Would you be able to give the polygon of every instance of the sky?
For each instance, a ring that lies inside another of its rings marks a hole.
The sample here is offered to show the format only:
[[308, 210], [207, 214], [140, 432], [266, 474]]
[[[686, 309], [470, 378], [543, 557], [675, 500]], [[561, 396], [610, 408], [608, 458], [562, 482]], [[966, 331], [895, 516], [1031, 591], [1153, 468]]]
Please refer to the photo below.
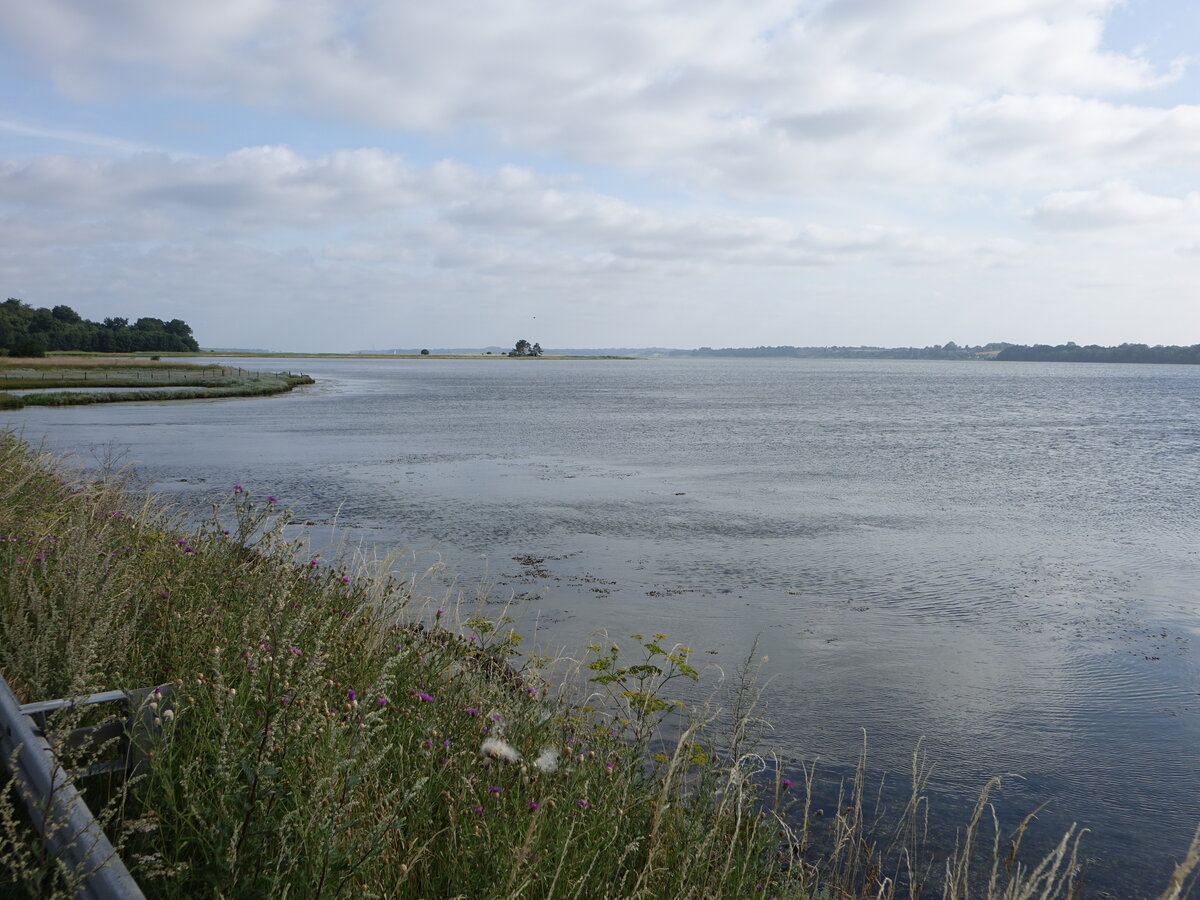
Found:
[[304, 351], [509, 346], [522, 337], [548, 348], [1033, 343], [1200, 344], [1200, 4], [1191, 0], [459, 0], [419, 3], [392, 0], [41, 0], [0, 4], [0, 293], [40, 307], [67, 304], [88, 318], [150, 316], [188, 321], [202, 346]]

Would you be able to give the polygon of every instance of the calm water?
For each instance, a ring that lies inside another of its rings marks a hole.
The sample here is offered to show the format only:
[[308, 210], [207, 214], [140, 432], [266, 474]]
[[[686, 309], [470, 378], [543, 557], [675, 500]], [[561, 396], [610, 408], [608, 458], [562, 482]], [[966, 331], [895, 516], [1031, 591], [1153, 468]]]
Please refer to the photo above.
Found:
[[[337, 516], [363, 539], [439, 553], [469, 586], [486, 571], [502, 594], [517, 593], [519, 615], [542, 621], [544, 642], [575, 649], [598, 627], [614, 634], [663, 631], [697, 649], [697, 658], [731, 669], [754, 645], [769, 657], [771, 740], [790, 759], [813, 759], [833, 775], [853, 764], [864, 727], [869, 735], [872, 772], [903, 773], [918, 738], [936, 765], [934, 809], [956, 821], [989, 774], [1013, 772], [997, 799], [1010, 819], [1049, 801], [1037, 827], [1047, 840], [1075, 820], [1093, 829], [1082, 846], [1092, 858], [1091, 893], [1156, 896], [1200, 819], [1199, 581], [1200, 367], [864, 361], [725, 360], [535, 362], [411, 360], [262, 360], [264, 370], [289, 364], [317, 377], [318, 384], [278, 398], [103, 405], [0, 413], [0, 421], [89, 461], [113, 441], [162, 489], [191, 500], [239, 483], [277, 496], [320, 527]], [[531, 577], [513, 556], [545, 557], [549, 577]]]

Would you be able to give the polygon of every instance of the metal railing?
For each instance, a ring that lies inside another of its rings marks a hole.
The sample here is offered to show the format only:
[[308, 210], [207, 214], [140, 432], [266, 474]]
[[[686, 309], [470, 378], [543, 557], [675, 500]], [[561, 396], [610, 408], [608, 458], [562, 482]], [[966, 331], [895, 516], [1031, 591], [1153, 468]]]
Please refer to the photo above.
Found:
[[[132, 691], [111, 691], [82, 697], [20, 704], [4, 678], [0, 674], [0, 753], [6, 766], [12, 769], [16, 784], [37, 834], [43, 835], [50, 852], [80, 878], [75, 895], [78, 900], [144, 900], [144, 895], [75, 786], [76, 778], [116, 772], [134, 773], [145, 759], [146, 741], [152, 733], [154, 714], [149, 708], [148, 696], [157, 691], [156, 698], [170, 695], [170, 686]], [[108, 703], [119, 704], [119, 715], [113, 720], [55, 735], [47, 731], [47, 717], [56, 711]], [[97, 762], [70, 772], [59, 766], [56, 747], [75, 749], [104, 746], [108, 742], [117, 748], [117, 759]]]

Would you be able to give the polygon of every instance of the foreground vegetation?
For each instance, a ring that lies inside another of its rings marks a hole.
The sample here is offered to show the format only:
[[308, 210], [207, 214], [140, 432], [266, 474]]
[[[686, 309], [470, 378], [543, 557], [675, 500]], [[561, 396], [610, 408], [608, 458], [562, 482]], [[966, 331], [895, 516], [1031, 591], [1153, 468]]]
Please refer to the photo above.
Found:
[[[1010, 846], [989, 823], [986, 788], [953, 856], [933, 861], [922, 851], [924, 767], [914, 760], [912, 801], [888, 831], [874, 833], [861, 775], [848, 784], [814, 841], [811, 767], [789, 770], [755, 750], [754, 694], [747, 671], [724, 703], [683, 708], [669, 697], [675, 681], [698, 679], [689, 650], [658, 635], [599, 640], [575, 660], [520, 655], [506, 618], [492, 619], [424, 574], [398, 578], [389, 559], [332, 566], [288, 536], [289, 519], [274, 499], [236, 487], [203, 527], [184, 526], [108, 471], [79, 482], [56, 460], [0, 433], [0, 671], [24, 702], [152, 686], [153, 742], [139, 775], [79, 780], [120, 854], [149, 897], [328, 897], [829, 898], [919, 896], [1019, 898], [1071, 896], [1077, 888], [1074, 834], [1067, 834], [1046, 861], [1026, 869], [1015, 858], [1024, 823]], [[0, 797], [0, 896], [69, 896], [79, 876], [51, 857], [9, 788]], [[69, 729], [85, 714], [73, 710], [51, 726]], [[1181, 869], [1168, 897], [1177, 897], [1189, 870]]]
[[[269, 373], [249, 371], [237, 367], [195, 365], [146, 360], [58, 356], [39, 359], [0, 358], [0, 409], [17, 409], [27, 406], [51, 406], [147, 400], [174, 400], [242, 396], [260, 396], [286, 392], [298, 385], [314, 383], [309, 376], [290, 373]], [[38, 393], [17, 396], [6, 391], [33, 390]]]

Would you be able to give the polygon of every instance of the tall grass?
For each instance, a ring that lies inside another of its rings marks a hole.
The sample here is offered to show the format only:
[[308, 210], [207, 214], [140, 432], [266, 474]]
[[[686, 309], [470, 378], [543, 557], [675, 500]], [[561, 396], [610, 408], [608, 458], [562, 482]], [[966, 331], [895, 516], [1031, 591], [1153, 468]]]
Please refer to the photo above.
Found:
[[[745, 665], [723, 698], [688, 708], [670, 698], [675, 680], [697, 680], [688, 649], [660, 635], [603, 638], [570, 660], [521, 655], [509, 623], [419, 573], [398, 577], [389, 559], [333, 566], [288, 536], [289, 515], [271, 498], [236, 487], [203, 527], [186, 527], [109, 470], [79, 481], [59, 461], [0, 433], [0, 669], [24, 701], [167, 685], [141, 710], [154, 734], [144, 764], [131, 776], [79, 781], [119, 852], [149, 897], [701, 898], [1068, 897], [1077, 892], [1077, 835], [1070, 833], [1047, 859], [1027, 868], [1017, 860], [1022, 824], [1009, 852], [984, 794], [950, 859], [933, 859], [924, 846], [928, 769], [916, 754], [908, 809], [883, 829], [872, 822], [862, 766], [825, 819], [813, 812], [813, 767], [788, 768], [760, 751], [754, 665]], [[69, 896], [79, 876], [48, 855], [11, 789], [0, 796], [0, 895]], [[1172, 883], [1184, 891], [1200, 850], [1195, 847]], [[86, 715], [75, 709], [54, 726], [73, 727]]]

